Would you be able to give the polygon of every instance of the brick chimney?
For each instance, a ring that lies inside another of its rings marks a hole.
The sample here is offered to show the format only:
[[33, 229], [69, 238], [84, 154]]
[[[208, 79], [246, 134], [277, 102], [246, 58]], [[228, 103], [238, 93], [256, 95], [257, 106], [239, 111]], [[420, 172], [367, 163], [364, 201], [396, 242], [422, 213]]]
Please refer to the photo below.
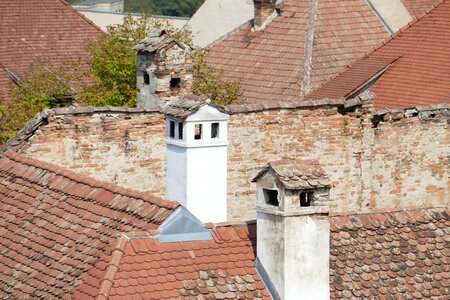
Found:
[[253, 180], [257, 186], [257, 256], [256, 267], [274, 299], [285, 299], [322, 300], [329, 299], [329, 246], [330, 226], [328, 216], [329, 186], [329, 180], [320, 167], [317, 161], [305, 161], [283, 160], [272, 163]]
[[277, 0], [253, 0], [254, 4], [254, 23], [255, 29], [260, 30], [258, 29], [263, 29], [267, 24], [276, 14], [276, 4]]
[[192, 62], [190, 54], [192, 49], [188, 46], [173, 38], [163, 30], [158, 32], [152, 32], [136, 46], [132, 48], [137, 51], [137, 66], [136, 81], [138, 93], [137, 98], [137, 106], [142, 108], [153, 109], [164, 106], [171, 98], [186, 94], [192, 93]]

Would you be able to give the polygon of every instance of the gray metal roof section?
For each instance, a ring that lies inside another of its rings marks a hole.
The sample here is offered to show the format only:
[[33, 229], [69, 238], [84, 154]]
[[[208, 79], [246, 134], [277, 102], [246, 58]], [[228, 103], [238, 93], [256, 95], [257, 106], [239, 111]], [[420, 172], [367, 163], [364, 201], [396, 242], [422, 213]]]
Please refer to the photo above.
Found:
[[159, 227], [160, 233], [158, 239], [161, 243], [172, 242], [192, 241], [203, 240], [212, 240], [212, 236], [209, 230], [203, 226], [203, 224], [183, 206], [179, 206], [163, 224]]

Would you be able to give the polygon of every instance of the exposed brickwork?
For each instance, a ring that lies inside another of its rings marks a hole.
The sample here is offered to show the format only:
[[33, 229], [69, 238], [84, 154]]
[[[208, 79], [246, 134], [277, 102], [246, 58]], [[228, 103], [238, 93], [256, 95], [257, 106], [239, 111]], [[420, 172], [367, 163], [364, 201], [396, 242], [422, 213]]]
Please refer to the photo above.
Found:
[[[375, 130], [372, 153], [370, 160], [372, 173], [372, 190], [370, 202], [363, 200], [362, 207], [403, 207], [413, 205], [422, 205], [426, 203], [431, 203], [444, 205], [449, 202], [450, 188], [450, 145], [449, 114], [430, 112], [424, 113], [421, 117], [405, 118], [395, 121], [389, 121], [379, 124]], [[388, 119], [402, 117], [403, 113], [384, 116]]]
[[[248, 107], [242, 114], [234, 110], [229, 119], [228, 186], [228, 208], [230, 220], [254, 219], [255, 187], [251, 180], [268, 162], [285, 158], [318, 160], [331, 180], [330, 198], [332, 211], [363, 210], [391, 207], [427, 204], [434, 205], [446, 204], [449, 192], [449, 171], [450, 135], [448, 129], [448, 108], [444, 106], [433, 111], [422, 109], [405, 112], [399, 111], [389, 111], [373, 116], [369, 113], [352, 112], [344, 115], [338, 112], [337, 108], [329, 107], [276, 109], [253, 111]], [[155, 112], [124, 112], [95, 113], [91, 115], [75, 114], [49, 117], [48, 125], [41, 126], [31, 139], [21, 147], [21, 151], [35, 157], [62, 165], [70, 169], [125, 186], [141, 190], [155, 190], [160, 194], [165, 194], [165, 127], [162, 116]]]
[[28, 155], [54, 163], [79, 173], [89, 175], [101, 180], [140, 190], [153, 190], [158, 194], [165, 194], [165, 126], [163, 116], [158, 113], [117, 113], [108, 112], [89, 115], [80, 114], [52, 116], [48, 118], [48, 124], [39, 128], [22, 150]]

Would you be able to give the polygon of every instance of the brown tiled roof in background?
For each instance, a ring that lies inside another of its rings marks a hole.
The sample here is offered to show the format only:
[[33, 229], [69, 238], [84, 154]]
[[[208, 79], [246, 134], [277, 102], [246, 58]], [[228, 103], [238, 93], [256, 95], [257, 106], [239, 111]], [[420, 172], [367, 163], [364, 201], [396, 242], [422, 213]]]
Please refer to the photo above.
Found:
[[[318, 99], [326, 97], [345, 97], [359, 88], [365, 82], [373, 76], [372, 66], [375, 64], [388, 66], [384, 73], [371, 89], [375, 94], [375, 109], [380, 110], [386, 108], [403, 108], [440, 103], [450, 103], [448, 95], [450, 94], [450, 54], [448, 50], [450, 46], [450, 1], [443, 1], [440, 5], [375, 51], [351, 66], [341, 74], [314, 92], [307, 98]], [[389, 66], [389, 61], [394, 62]]]
[[[208, 58], [208, 62], [215, 66], [224, 70], [223, 76], [226, 80], [237, 81], [241, 84], [242, 100], [248, 103], [275, 101], [294, 101], [299, 99], [304, 70], [305, 44], [305, 38], [309, 14], [308, 1], [286, 0], [284, 5], [281, 9], [281, 15], [277, 17], [262, 31], [252, 31], [252, 22], [248, 22], [216, 43], [212, 45]], [[319, 1], [317, 18], [314, 29], [314, 39], [312, 53], [311, 78], [311, 87], [316, 88], [390, 36], [364, 0], [342, 0], [340, 1]]]
[[441, 0], [402, 0], [403, 3], [413, 18], [418, 17], [425, 13], [427, 11], [428, 11], [434, 6], [443, 1]]
[[28, 297], [35, 298], [59, 298], [72, 292], [75, 287], [83, 283], [86, 274], [108, 248], [109, 244], [117, 233], [138, 230], [151, 230], [158, 227], [180, 203], [168, 201], [143, 193], [125, 189], [64, 170], [52, 165], [27, 158], [9, 151], [0, 155], [0, 212], [2, 217], [0, 221], [0, 298], [24, 299]]
[[[119, 270], [115, 272], [109, 290], [102, 291], [102, 296], [107, 296], [111, 299], [118, 299], [135, 297], [141, 299], [156, 299], [193, 298], [204, 297], [208, 299], [248, 299], [261, 298], [270, 299], [269, 295], [254, 266], [256, 254], [256, 224], [228, 225], [218, 226], [212, 229], [213, 240], [207, 241], [196, 241], [161, 243], [156, 239], [149, 237], [130, 237], [127, 244], [122, 247], [116, 247], [116, 253], [109, 257], [110, 261], [106, 261], [94, 272], [98, 278], [110, 277], [106, 272], [111, 265], [119, 265]], [[118, 245], [122, 243], [118, 240]]]
[[[80, 14], [69, 4], [61, 0], [1, 0], [0, 5], [0, 64], [21, 77], [26, 69], [39, 57], [49, 68], [66, 65], [70, 61], [76, 61], [80, 59], [85, 63], [88, 58], [88, 53], [85, 47], [88, 42], [95, 40], [103, 35], [102, 31], [91, 22]], [[0, 68], [0, 98], [7, 100], [8, 93], [12, 82], [4, 70]]]
[[330, 258], [330, 274], [331, 294], [332, 298], [349, 299], [399, 299], [443, 299], [450, 294], [450, 221], [448, 208], [437, 208], [433, 209], [420, 209], [391, 212], [331, 217]]

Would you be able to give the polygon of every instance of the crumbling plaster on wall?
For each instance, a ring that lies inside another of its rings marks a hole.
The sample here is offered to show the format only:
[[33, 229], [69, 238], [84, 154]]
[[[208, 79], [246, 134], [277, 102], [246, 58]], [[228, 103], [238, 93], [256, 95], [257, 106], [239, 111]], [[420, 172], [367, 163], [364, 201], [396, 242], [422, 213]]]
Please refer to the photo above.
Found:
[[[255, 187], [251, 180], [268, 162], [278, 160], [285, 157], [299, 159], [317, 159], [331, 179], [330, 211], [354, 211], [403, 206], [440, 205], [448, 203], [450, 188], [450, 158], [449, 109], [404, 116], [404, 113], [389, 113], [374, 125], [374, 117], [371, 112], [356, 112], [340, 113], [336, 107], [323, 106], [314, 108], [274, 109], [240, 113], [232, 113], [228, 122], [229, 137], [228, 160], [228, 220], [255, 219]], [[39, 159], [103, 180], [140, 190], [154, 190], [161, 195], [165, 194], [166, 161], [165, 124], [163, 115], [157, 112], [130, 113], [126, 112], [93, 112], [86, 114], [72, 114], [49, 116], [47, 125], [43, 124], [19, 150]]]
[[63, 166], [68, 169], [102, 180], [139, 190], [151, 190], [156, 192], [160, 195], [164, 195], [165, 185], [165, 154], [166, 156], [164, 118], [160, 113], [122, 114], [99, 113], [90, 115], [67, 115], [49, 117], [47, 125], [41, 127], [30, 139], [22, 150], [29, 155], [48, 162]]

